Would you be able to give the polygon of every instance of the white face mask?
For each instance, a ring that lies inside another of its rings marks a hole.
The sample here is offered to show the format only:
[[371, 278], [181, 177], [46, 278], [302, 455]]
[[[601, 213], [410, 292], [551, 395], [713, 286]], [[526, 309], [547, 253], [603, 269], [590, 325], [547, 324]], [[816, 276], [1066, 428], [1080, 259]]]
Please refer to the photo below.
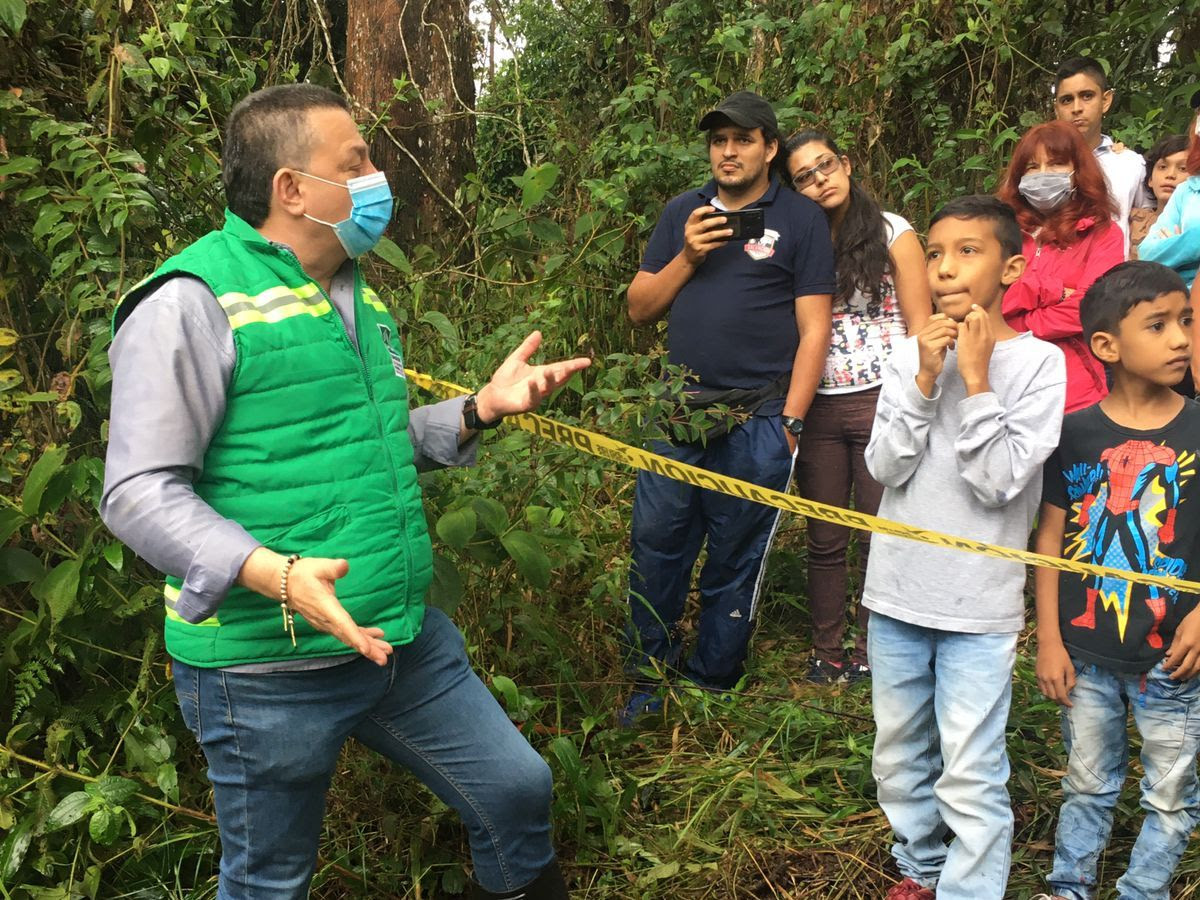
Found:
[[1028, 173], [1021, 178], [1018, 187], [1019, 192], [1029, 204], [1040, 212], [1044, 213], [1054, 210], [1065, 202], [1073, 192], [1073, 172], [1060, 173], [1050, 172], [1041, 172], [1037, 173]]

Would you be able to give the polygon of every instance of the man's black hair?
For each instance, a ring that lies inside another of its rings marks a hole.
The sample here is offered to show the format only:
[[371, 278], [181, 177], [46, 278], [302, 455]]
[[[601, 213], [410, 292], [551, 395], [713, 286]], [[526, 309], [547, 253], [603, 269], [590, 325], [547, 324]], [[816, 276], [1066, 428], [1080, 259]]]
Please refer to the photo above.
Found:
[[1066, 79], [1080, 74], [1084, 74], [1092, 78], [1100, 87], [1102, 92], [1109, 90], [1108, 78], [1101, 64], [1094, 58], [1087, 56], [1073, 56], [1061, 62], [1055, 74], [1055, 86], [1056, 94], [1059, 85]]
[[1006, 203], [991, 195], [976, 194], [956, 198], [948, 202], [937, 211], [930, 221], [930, 229], [941, 220], [948, 218], [964, 220], [982, 219], [990, 222], [993, 226], [994, 233], [1006, 259], [1021, 254], [1023, 244], [1021, 231], [1014, 212]]
[[253, 227], [259, 227], [268, 216], [274, 174], [282, 165], [305, 166], [309, 157], [313, 135], [308, 123], [308, 114], [315, 109], [336, 108], [350, 112], [350, 106], [344, 98], [325, 88], [309, 84], [289, 84], [270, 87], [251, 93], [236, 104], [227, 123], [222, 159], [222, 177], [229, 209]]
[[1189, 138], [1181, 134], [1172, 134], [1164, 137], [1154, 144], [1152, 148], [1145, 154], [1145, 165], [1146, 173], [1144, 181], [1145, 186], [1149, 189], [1150, 181], [1157, 163], [1162, 158], [1188, 150]]
[[1172, 269], [1159, 263], [1141, 260], [1134, 260], [1119, 264], [1097, 279], [1087, 291], [1080, 304], [1080, 317], [1084, 338], [1089, 341], [1097, 331], [1116, 335], [1120, 323], [1135, 305], [1153, 300], [1162, 295], [1175, 292], [1188, 293], [1180, 274]]

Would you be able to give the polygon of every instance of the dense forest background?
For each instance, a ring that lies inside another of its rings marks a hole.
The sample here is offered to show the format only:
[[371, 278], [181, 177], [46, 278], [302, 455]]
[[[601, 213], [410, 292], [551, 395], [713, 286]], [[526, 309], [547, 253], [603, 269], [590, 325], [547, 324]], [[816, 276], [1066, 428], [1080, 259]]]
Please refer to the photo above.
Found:
[[[622, 294], [665, 199], [708, 176], [696, 116], [734, 88], [752, 87], [775, 101], [784, 130], [815, 124], [838, 136], [872, 192], [923, 230], [934, 207], [954, 194], [991, 189], [1019, 132], [1048, 116], [1055, 60], [1082, 51], [1105, 60], [1117, 91], [1108, 130], [1138, 149], [1188, 123], [1187, 101], [1200, 79], [1200, 0], [974, 0], [838, 0], [790, 4], [761, 0], [491, 0], [473, 10], [459, 0], [0, 0], [0, 814], [0, 896], [10, 899], [214, 897], [217, 843], [201, 755], [179, 720], [161, 639], [158, 578], [108, 534], [97, 518], [109, 393], [108, 317], [116, 298], [160, 259], [220, 222], [220, 128], [234, 101], [258, 86], [307, 79], [347, 91], [400, 200], [393, 232], [370, 263], [374, 281], [404, 327], [409, 365], [463, 384], [478, 384], [531, 326], [546, 332], [548, 356], [589, 352], [597, 364], [553, 403], [550, 414], [631, 441], [641, 440], [668, 402], [657, 384], [662, 330], [630, 327]], [[744, 691], [723, 699], [677, 692], [663, 720], [638, 733], [614, 730], [611, 715], [626, 688], [618, 667], [632, 474], [506, 428], [492, 438], [479, 468], [422, 478], [438, 556], [431, 601], [455, 614], [479, 671], [555, 771], [558, 844], [581, 898], [876, 898], [888, 880], [888, 826], [872, 804], [870, 698], [865, 688], [814, 689], [801, 683], [807, 645], [802, 521], [788, 521], [771, 567], [770, 592]], [[314, 896], [440, 898], [462, 893], [469, 859], [454, 815], [410, 779], [350, 745], [332, 791]], [[1029, 897], [1049, 863], [1062, 760], [1055, 710], [1037, 694], [1027, 652], [1020, 663], [1009, 738], [1018, 824], [1012, 895]], [[1132, 784], [1123, 800], [1103, 879], [1110, 886], [1128, 853], [1139, 812]], [[1200, 859], [1187, 855], [1173, 896], [1200, 897]]]

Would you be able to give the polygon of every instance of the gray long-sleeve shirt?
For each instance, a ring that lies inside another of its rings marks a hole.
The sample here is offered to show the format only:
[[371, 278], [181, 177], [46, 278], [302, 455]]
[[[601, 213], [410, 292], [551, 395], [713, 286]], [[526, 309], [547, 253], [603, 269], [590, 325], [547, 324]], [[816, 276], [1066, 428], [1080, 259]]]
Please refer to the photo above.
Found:
[[[920, 361], [915, 336], [896, 346], [887, 363], [866, 461], [870, 473], [885, 487], [878, 515], [928, 529], [1016, 548], [1025, 548], [1040, 499], [1042, 465], [1058, 444], [1065, 401], [1065, 360], [1059, 348], [1025, 333], [996, 344], [988, 367], [991, 391], [967, 397], [954, 350], [949, 351], [932, 398], [926, 398], [915, 383]], [[1024, 565], [877, 533], [873, 536], [862, 602], [873, 611], [919, 626], [968, 633], [1018, 632], [1024, 623]]]
[[[118, 330], [109, 352], [114, 388], [100, 517], [114, 534], [158, 570], [184, 579], [175, 610], [185, 619], [196, 623], [216, 613], [247, 557], [261, 544], [236, 522], [223, 517], [196, 494], [192, 482], [202, 471], [206, 448], [224, 418], [227, 392], [236, 358], [231, 326], [211, 290], [197, 278], [173, 277], [141, 301]], [[474, 463], [479, 436], [459, 444], [462, 398], [412, 409], [408, 428], [418, 471]], [[333, 278], [329, 297], [357, 347], [353, 309], [353, 268], [348, 262]]]

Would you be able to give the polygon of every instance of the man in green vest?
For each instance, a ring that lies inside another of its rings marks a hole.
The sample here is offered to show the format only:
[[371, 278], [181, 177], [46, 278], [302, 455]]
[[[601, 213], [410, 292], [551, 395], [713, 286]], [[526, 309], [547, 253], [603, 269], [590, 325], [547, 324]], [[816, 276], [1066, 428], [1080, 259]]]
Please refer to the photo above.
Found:
[[342, 97], [309, 84], [258, 90], [241, 101], [230, 115], [222, 159], [228, 207], [224, 226], [175, 254], [121, 300], [114, 316], [112, 409], [102, 515], [111, 530], [164, 574], [165, 636], [183, 717], [208, 758], [222, 846], [219, 900], [304, 899], [314, 870], [326, 793], [340, 748], [350, 735], [407, 768], [460, 814], [469, 831], [478, 898], [566, 898], [550, 839], [551, 778], [547, 765], [516, 730], [469, 666], [459, 629], [422, 599], [432, 574], [432, 553], [417, 480], [417, 470], [473, 463], [479, 431], [535, 406], [589, 362], [585, 359], [531, 366], [541, 335], [532, 333], [474, 396], [410, 410], [397, 324], [363, 279], [356, 259], [376, 244], [391, 216], [392, 198]]

